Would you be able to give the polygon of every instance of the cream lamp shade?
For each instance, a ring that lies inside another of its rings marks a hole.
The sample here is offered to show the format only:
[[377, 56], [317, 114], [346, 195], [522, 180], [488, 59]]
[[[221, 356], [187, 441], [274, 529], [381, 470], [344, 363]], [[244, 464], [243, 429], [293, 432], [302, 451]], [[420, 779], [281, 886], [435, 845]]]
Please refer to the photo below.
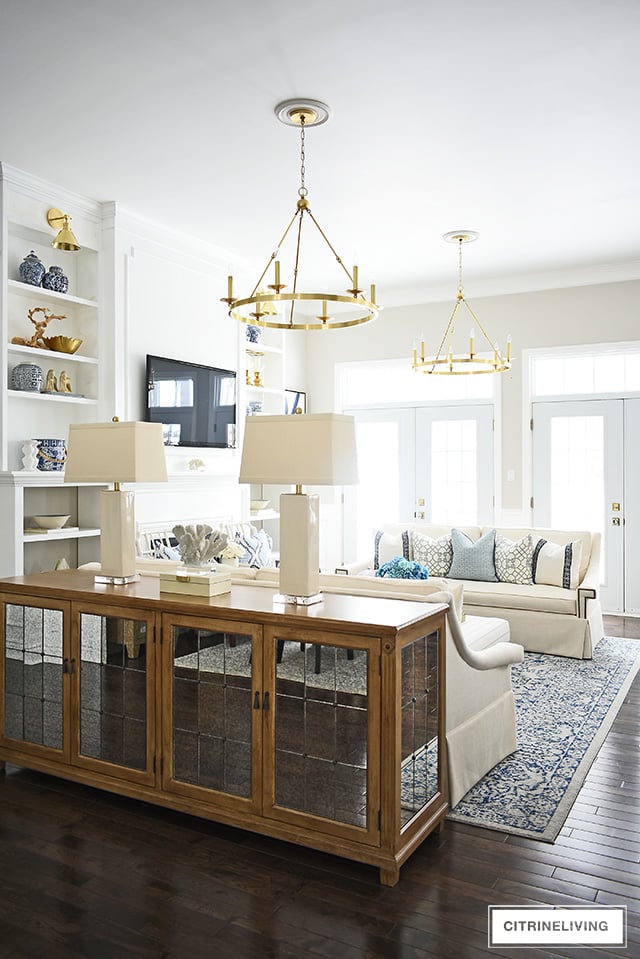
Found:
[[115, 420], [111, 422], [70, 425], [64, 481], [70, 483], [114, 483], [114, 489], [104, 490], [101, 495], [101, 571], [95, 582], [123, 585], [137, 578], [135, 566], [135, 521], [133, 492], [119, 489], [120, 483], [167, 482], [167, 471], [161, 424], [138, 422], [122, 422]]
[[358, 483], [357, 458], [354, 417], [346, 415], [323, 413], [248, 417], [246, 421], [239, 479], [241, 483], [279, 484], [296, 485], [296, 494], [282, 493], [280, 499], [280, 596], [287, 602], [305, 605], [320, 601], [319, 580], [319, 497], [315, 494], [303, 494], [301, 485], [349, 485]]

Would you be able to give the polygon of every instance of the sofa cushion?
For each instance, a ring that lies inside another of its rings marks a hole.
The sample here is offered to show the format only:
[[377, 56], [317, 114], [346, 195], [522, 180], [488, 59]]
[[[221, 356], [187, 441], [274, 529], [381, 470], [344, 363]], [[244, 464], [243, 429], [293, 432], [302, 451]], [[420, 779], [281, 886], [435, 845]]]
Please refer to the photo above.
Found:
[[581, 542], [577, 540], [566, 544], [560, 545], [541, 538], [534, 547], [532, 567], [534, 583], [561, 587], [565, 589], [575, 589], [580, 582], [579, 575], [581, 556]]
[[466, 579], [463, 583], [464, 591], [464, 608], [470, 614], [474, 607], [487, 607], [493, 609], [515, 609], [565, 614], [575, 617], [577, 606], [577, 591], [546, 585], [537, 585], [527, 586], [497, 582], [489, 584]]
[[500, 534], [496, 534], [495, 553], [495, 569], [498, 580], [502, 582], [526, 585], [533, 585], [532, 568], [534, 548], [533, 540], [530, 533], [516, 541], [510, 539]]
[[413, 560], [428, 568], [430, 575], [435, 576], [446, 576], [450, 570], [453, 554], [451, 535], [444, 535], [435, 539], [425, 535], [417, 530], [412, 530], [410, 540], [411, 552]]
[[381, 530], [377, 531], [374, 538], [374, 569], [377, 570], [385, 563], [390, 561], [396, 556], [401, 556], [408, 561], [410, 557], [409, 532], [405, 529], [397, 533], [388, 533]]
[[494, 558], [495, 544], [495, 530], [491, 530], [474, 542], [459, 529], [453, 528], [451, 532], [453, 552], [452, 564], [448, 574], [449, 578], [493, 582], [497, 581]]

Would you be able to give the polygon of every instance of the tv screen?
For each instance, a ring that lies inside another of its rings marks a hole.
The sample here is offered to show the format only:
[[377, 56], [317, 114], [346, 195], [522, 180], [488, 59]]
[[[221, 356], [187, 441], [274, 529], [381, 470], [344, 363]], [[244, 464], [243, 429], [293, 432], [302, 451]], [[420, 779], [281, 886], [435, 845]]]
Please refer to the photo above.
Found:
[[163, 441], [166, 446], [232, 448], [236, 447], [236, 375], [234, 371], [151, 355], [147, 355], [146, 366], [146, 405], [147, 421], [161, 423], [163, 427]]

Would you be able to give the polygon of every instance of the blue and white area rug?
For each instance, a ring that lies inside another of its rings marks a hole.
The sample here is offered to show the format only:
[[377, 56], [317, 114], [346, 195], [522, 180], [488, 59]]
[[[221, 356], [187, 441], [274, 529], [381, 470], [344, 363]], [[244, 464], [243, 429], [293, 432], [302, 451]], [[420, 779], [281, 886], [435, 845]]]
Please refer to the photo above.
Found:
[[592, 660], [580, 660], [527, 652], [523, 663], [512, 667], [519, 749], [490, 771], [451, 811], [448, 819], [550, 842], [555, 840], [575, 800], [589, 769], [602, 745], [640, 665], [640, 641], [605, 637], [597, 646]]

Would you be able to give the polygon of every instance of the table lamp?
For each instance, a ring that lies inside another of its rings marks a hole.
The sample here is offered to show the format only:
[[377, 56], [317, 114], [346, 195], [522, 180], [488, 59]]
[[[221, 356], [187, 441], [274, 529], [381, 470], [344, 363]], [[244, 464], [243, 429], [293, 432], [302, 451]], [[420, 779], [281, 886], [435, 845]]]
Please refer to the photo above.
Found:
[[155, 482], [167, 482], [167, 474], [161, 423], [121, 422], [115, 417], [112, 422], [70, 425], [64, 481], [70, 483], [114, 483], [114, 488], [101, 491], [101, 572], [95, 578], [95, 582], [116, 585], [124, 585], [137, 579], [136, 568], [134, 491], [120, 489], [120, 483]]
[[251, 416], [246, 419], [239, 481], [244, 483], [296, 485], [296, 493], [283, 493], [280, 497], [280, 592], [284, 601], [300, 605], [309, 605], [322, 599], [319, 587], [319, 495], [302, 493], [302, 485], [348, 485], [358, 483], [358, 474], [354, 416], [323, 413], [311, 414]]

